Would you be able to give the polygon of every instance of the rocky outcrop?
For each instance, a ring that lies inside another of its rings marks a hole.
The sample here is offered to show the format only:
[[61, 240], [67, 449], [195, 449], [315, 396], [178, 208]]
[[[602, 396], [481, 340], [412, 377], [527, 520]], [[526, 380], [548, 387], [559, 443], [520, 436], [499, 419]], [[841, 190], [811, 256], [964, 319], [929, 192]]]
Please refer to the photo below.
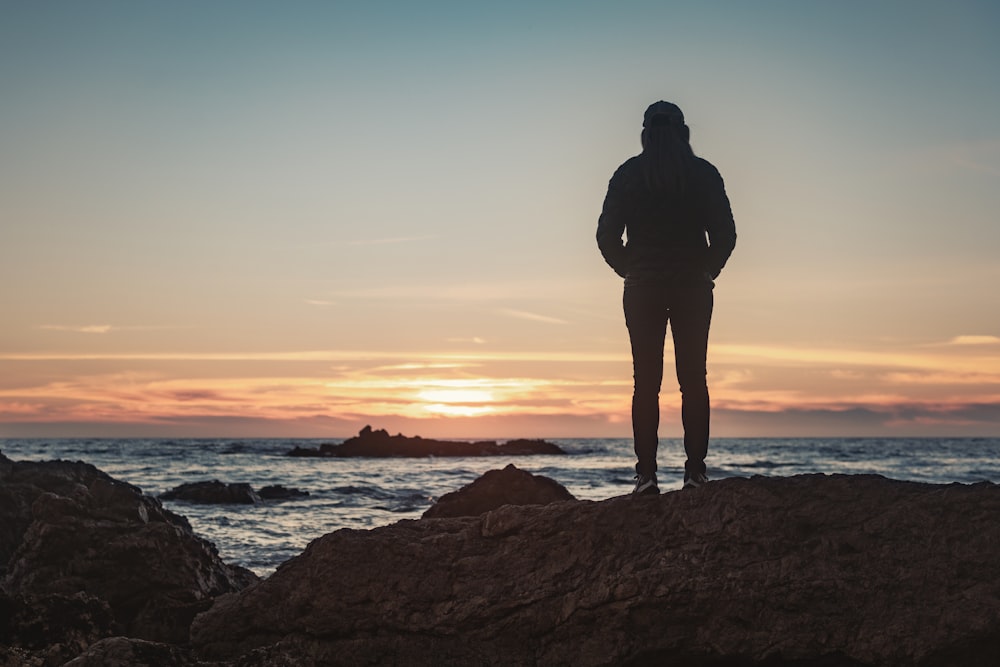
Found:
[[222, 563], [214, 546], [194, 534], [187, 520], [163, 508], [159, 501], [85, 463], [64, 461], [14, 462], [0, 454], [0, 561], [4, 566], [0, 587], [0, 642], [12, 650], [42, 651], [46, 664], [62, 664], [98, 639], [116, 634], [159, 642], [187, 643], [190, 619], [210, 606], [214, 596], [239, 590], [257, 579], [250, 571]]
[[429, 439], [418, 436], [411, 437], [400, 434], [391, 436], [384, 429], [374, 430], [369, 426], [365, 426], [358, 435], [339, 444], [324, 444], [317, 448], [305, 448], [297, 446], [286, 454], [290, 456], [307, 457], [445, 457], [549, 455], [562, 455], [567, 453], [555, 444], [542, 440], [518, 439], [499, 444], [494, 441], [466, 442]]
[[256, 491], [248, 483], [224, 483], [218, 480], [210, 480], [182, 484], [160, 495], [161, 500], [182, 501], [197, 504], [256, 504], [266, 501], [278, 501], [295, 499], [310, 496], [309, 492], [281, 485], [268, 485]]
[[492, 470], [485, 473], [473, 482], [459, 490], [443, 495], [423, 514], [423, 518], [438, 518], [468, 516], [476, 516], [504, 505], [516, 505], [545, 504], [575, 499], [573, 495], [562, 485], [548, 477], [534, 475], [518, 468], [513, 464], [509, 464], [501, 470]]
[[262, 501], [261, 497], [248, 483], [224, 483], [217, 480], [186, 483], [182, 484], [158, 496], [163, 500], [177, 500], [200, 504], [256, 504]]
[[1000, 490], [992, 484], [938, 486], [894, 481], [874, 476], [811, 475], [789, 478], [733, 478], [659, 496], [502, 507], [477, 517], [407, 521], [369, 531], [341, 530], [318, 539], [267, 579], [239, 593], [223, 596], [192, 624], [192, 640], [202, 659], [233, 659], [250, 651], [311, 656], [312, 664], [503, 665], [826, 665], [938, 667], [991, 664], [1000, 650]]
[[[192, 534], [187, 522], [138, 490], [80, 462], [15, 463], [0, 456], [0, 633], [0, 665], [94, 667], [157, 665], [180, 667], [268, 667], [373, 664], [440, 665], [676, 665], [748, 667], [951, 667], [994, 664], [1000, 644], [1000, 490], [991, 484], [941, 486], [893, 481], [874, 476], [811, 476], [718, 480], [698, 489], [647, 497], [502, 506], [475, 516], [408, 521], [368, 531], [343, 530], [321, 537], [265, 581], [220, 562], [212, 546]], [[454, 495], [471, 500], [473, 488], [493, 488], [493, 498], [526, 473], [511, 467], [491, 472]]]
[[308, 497], [311, 493], [292, 487], [286, 487], [280, 485], [271, 485], [265, 486], [258, 491], [260, 498], [266, 501], [292, 500], [292, 499]]

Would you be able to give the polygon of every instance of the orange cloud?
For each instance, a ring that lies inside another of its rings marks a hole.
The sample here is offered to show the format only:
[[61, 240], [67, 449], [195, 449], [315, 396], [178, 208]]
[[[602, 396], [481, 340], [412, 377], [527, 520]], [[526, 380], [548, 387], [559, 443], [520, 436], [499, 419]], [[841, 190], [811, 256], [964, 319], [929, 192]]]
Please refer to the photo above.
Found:
[[952, 338], [947, 344], [956, 345], [991, 345], [1000, 344], [1000, 337], [989, 335], [962, 335]]
[[[414, 421], [442, 431], [441, 420], [493, 429], [501, 418], [518, 424], [550, 419], [561, 428], [597, 433], [596, 423], [627, 436], [631, 393], [631, 361], [625, 352], [522, 351], [496, 352], [483, 349], [474, 353], [419, 353], [330, 350], [250, 353], [50, 354], [3, 354], [5, 385], [0, 391], [0, 423], [54, 422], [160, 423], [173, 420], [324, 420], [328, 423]], [[993, 412], [970, 407], [1000, 402], [1000, 363], [980, 345], [894, 347], [891, 351], [719, 344], [711, 349], [709, 380], [714, 404], [723, 420], [756, 414], [776, 421], [793, 414], [844, 415], [861, 410], [887, 423], [920, 424], [916, 417], [988, 424]], [[680, 399], [671, 365], [667, 364], [661, 398], [664, 424], [677, 424]], [[581, 435], [568, 429], [563, 435]]]

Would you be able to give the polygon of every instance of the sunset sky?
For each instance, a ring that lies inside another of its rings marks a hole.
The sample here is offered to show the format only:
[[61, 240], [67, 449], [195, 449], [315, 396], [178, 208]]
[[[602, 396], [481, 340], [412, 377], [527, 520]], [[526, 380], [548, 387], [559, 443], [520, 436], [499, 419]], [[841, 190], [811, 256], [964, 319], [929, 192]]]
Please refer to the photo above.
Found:
[[[19, 1], [0, 3], [0, 436], [350, 436], [366, 424], [411, 434], [445, 437], [606, 437], [630, 435], [631, 361], [621, 308], [621, 281], [603, 262], [593, 238], [608, 179], [619, 164], [638, 151], [642, 112], [653, 100], [669, 99], [685, 110], [695, 151], [715, 164], [725, 178], [740, 237], [718, 283], [708, 364], [715, 436], [1000, 435], [1000, 5], [990, 0], [800, 2], [475, 2]], [[669, 370], [663, 387], [661, 436], [679, 436], [677, 383]]]

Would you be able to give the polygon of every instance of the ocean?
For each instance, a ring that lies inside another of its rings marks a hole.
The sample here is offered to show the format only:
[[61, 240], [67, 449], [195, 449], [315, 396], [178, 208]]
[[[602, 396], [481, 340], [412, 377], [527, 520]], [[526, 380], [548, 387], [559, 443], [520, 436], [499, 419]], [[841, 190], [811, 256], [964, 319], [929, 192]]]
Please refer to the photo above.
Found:
[[[249, 483], [255, 490], [275, 483], [309, 492], [307, 497], [249, 505], [202, 505], [166, 500], [164, 506], [187, 517], [198, 534], [216, 544], [222, 558], [267, 576], [281, 563], [301, 552], [311, 540], [341, 528], [367, 529], [418, 517], [440, 496], [470, 483], [483, 473], [513, 463], [521, 469], [556, 479], [579, 499], [599, 500], [631, 492], [634, 462], [630, 439], [549, 439], [569, 453], [565, 456], [477, 457], [458, 458], [298, 458], [284, 455], [295, 446], [312, 447], [339, 440], [275, 439], [0, 439], [0, 451], [12, 460], [81, 460], [155, 497], [183, 483], [216, 479], [228, 483]], [[939, 484], [988, 482], [1000, 483], [1000, 438], [720, 438], [712, 441], [708, 463], [710, 479], [754, 475], [785, 476], [808, 473], [878, 474], [891, 478]], [[680, 489], [684, 455], [677, 439], [661, 439], [658, 475], [662, 492]]]

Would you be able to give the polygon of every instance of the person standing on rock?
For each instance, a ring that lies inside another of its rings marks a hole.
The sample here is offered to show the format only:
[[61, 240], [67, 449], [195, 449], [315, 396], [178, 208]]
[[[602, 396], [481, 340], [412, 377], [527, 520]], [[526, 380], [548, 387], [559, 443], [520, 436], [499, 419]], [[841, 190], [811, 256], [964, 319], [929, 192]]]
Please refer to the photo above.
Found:
[[721, 175], [711, 163], [693, 154], [682, 110], [674, 104], [660, 100], [648, 107], [644, 115], [641, 137], [642, 152], [623, 163], [611, 178], [598, 223], [596, 239], [604, 259], [624, 281], [623, 307], [633, 356], [634, 389], [632, 407], [634, 447], [637, 460], [635, 494], [659, 494], [656, 476], [659, 415], [659, 395], [663, 372], [664, 343], [668, 321], [673, 339], [676, 373], [682, 397], [681, 416], [686, 457], [683, 488], [697, 487], [707, 482], [705, 461], [709, 438], [710, 404], [706, 378], [707, 345], [712, 312], [714, 283], [734, 248], [736, 239], [735, 225]]

